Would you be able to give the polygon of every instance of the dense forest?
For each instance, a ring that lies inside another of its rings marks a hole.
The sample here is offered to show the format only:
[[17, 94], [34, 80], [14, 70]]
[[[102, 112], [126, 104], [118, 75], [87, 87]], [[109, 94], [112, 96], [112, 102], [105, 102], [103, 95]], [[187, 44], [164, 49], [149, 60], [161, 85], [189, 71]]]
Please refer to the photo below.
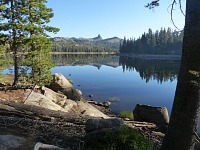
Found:
[[53, 42], [52, 51], [53, 52], [115, 52], [116, 50], [117, 49], [113, 49], [109, 47], [106, 47], [98, 45], [82, 43], [76, 44], [78, 43], [66, 42]]
[[124, 38], [124, 39], [120, 46], [120, 53], [126, 53], [145, 54], [181, 54], [182, 46], [183, 35], [183, 31], [177, 32], [179, 31], [174, 31], [170, 28], [169, 28], [166, 30], [165, 28], [161, 28], [160, 31], [153, 32], [151, 28], [150, 30], [149, 28], [148, 33], [143, 33], [142, 36], [137, 39], [131, 39], [133, 38], [128, 39]]

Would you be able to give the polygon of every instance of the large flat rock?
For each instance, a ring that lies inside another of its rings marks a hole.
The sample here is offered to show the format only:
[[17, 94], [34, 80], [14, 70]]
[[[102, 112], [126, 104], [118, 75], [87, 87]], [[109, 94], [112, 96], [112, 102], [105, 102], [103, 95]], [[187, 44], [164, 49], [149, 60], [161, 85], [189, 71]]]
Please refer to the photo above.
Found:
[[30, 91], [27, 91], [26, 95], [28, 96], [24, 103], [24, 104], [37, 106], [45, 108], [52, 110], [58, 111], [69, 112], [69, 113], [72, 112], [78, 115], [85, 116], [108, 118], [110, 118], [109, 117], [99, 110], [87, 102], [81, 101], [76, 101], [68, 99], [67, 98], [65, 95], [58, 93], [55, 92], [50, 89], [46, 88], [47, 87], [42, 87], [42, 93], [37, 93], [33, 91], [32, 91], [30, 95]]

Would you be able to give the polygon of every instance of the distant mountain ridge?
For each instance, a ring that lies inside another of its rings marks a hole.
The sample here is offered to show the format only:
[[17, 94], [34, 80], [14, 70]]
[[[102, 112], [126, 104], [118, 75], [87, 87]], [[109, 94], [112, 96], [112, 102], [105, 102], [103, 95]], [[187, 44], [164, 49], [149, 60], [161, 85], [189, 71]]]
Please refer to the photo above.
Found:
[[[71, 46], [69, 45], [81, 46], [85, 48], [80, 48], [82, 52], [84, 50], [82, 49], [87, 49], [87, 48], [84, 47], [89, 47], [90, 50], [92, 46], [94, 51], [97, 51], [94, 49], [102, 49], [100, 48], [106, 49], [103, 51], [119, 51], [119, 49], [120, 43], [124, 40], [115, 36], [116, 37], [106, 38], [108, 39], [103, 39], [100, 34], [96, 37], [92, 38], [80, 38], [70, 37], [72, 38], [66, 37], [57, 37], [51, 38], [51, 41], [55, 44], [61, 44], [66, 46], [62, 46], [62, 49], [67, 49]], [[57, 51], [55, 48], [54, 49], [54, 51]], [[78, 49], [77, 51], [79, 51]], [[63, 48], [64, 47], [66, 48]]]
[[103, 39], [100, 34], [96, 37], [92, 38], [80, 38], [70, 37], [72, 38], [68, 37], [57, 37], [51, 38], [51, 41], [54, 42], [98, 42], [96, 41], [100, 42], [115, 43], [120, 43], [123, 39], [120, 38], [115, 36], [116, 37], [106, 38], [108, 39]]

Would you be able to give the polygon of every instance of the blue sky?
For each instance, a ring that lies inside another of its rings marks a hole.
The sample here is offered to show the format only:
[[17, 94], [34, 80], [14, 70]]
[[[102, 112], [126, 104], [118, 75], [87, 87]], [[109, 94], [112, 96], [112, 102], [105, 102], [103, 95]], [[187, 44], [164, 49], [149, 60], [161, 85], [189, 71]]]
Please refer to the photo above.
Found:
[[[55, 34], [48, 34], [52, 37], [81, 37], [90, 38], [95, 37], [99, 34], [101, 34], [102, 38], [107, 38], [116, 36], [122, 38], [125, 36], [126, 38], [133, 37], [138, 38], [143, 32], [147, 32], [150, 27], [154, 31], [158, 29], [159, 31], [161, 27], [170, 27], [175, 30], [175, 28], [170, 20], [169, 7], [173, 0], [161, 0], [160, 6], [154, 9], [154, 11], [148, 9], [143, 6], [152, 0], [48, 0], [47, 7], [52, 8], [54, 12], [54, 17], [48, 25], [54, 26], [60, 28], [59, 33]], [[174, 21], [177, 27], [181, 29], [184, 27], [184, 17], [181, 13], [178, 6], [175, 6], [175, 10], [173, 11], [173, 15]], [[185, 0], [182, 0], [183, 10], [185, 7]]]

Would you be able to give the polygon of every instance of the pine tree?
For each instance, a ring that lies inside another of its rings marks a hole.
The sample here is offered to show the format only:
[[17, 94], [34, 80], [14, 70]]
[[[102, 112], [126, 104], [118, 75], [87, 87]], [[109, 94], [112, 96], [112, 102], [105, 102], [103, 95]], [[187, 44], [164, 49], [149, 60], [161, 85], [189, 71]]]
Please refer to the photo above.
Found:
[[19, 77], [18, 58], [19, 57], [18, 52], [21, 46], [21, 40], [23, 37], [23, 27], [21, 23], [22, 17], [19, 13], [20, 8], [17, 0], [10, 0], [8, 1], [2, 1], [0, 2], [1, 6], [0, 12], [1, 14], [1, 22], [0, 31], [2, 32], [1, 35], [2, 36], [4, 41], [3, 42], [4, 44], [8, 43], [11, 51], [13, 55], [14, 69], [14, 81], [13, 85], [15, 85], [17, 82]]
[[[3, 20], [3, 16], [1, 14], [0, 17], [0, 74], [7, 66], [8, 61], [7, 60], [5, 54], [6, 49], [5, 44], [5, 38], [3, 34], [1, 28], [2, 30], [1, 21]], [[0, 7], [0, 15], [1, 13], [5, 8], [5, 4], [1, 4]]]
[[167, 30], [162, 28], [161, 28], [159, 32], [158, 30], [154, 33], [150, 28], [147, 33], [144, 32], [141, 37], [136, 40], [131, 39], [129, 40], [124, 39], [120, 48], [120, 52], [122, 53], [126, 53], [145, 54], [181, 54], [181, 46], [183, 37], [183, 33], [182, 32], [178, 33], [177, 31], [172, 32], [172, 31], [169, 27]]
[[4, 45], [0, 43], [0, 73], [6, 68], [8, 64], [8, 60], [6, 58], [6, 52], [5, 54], [6, 49]]
[[53, 32], [57, 33], [58, 29], [54, 27], [49, 26], [45, 25], [50, 22], [50, 18], [53, 18], [53, 14], [52, 9], [50, 9], [45, 6], [46, 0], [42, 0], [38, 1], [32, 0], [26, 1], [28, 0], [22, 0], [22, 5], [25, 12], [27, 12], [25, 19], [28, 21], [27, 28], [25, 29], [28, 34], [28, 37], [26, 45], [28, 48], [27, 47], [27, 52], [25, 56], [25, 63], [28, 67], [28, 69], [32, 71], [31, 72], [30, 76], [28, 76], [31, 82], [34, 82], [38, 84], [44, 84], [48, 83], [51, 79], [51, 74], [50, 70], [53, 66], [53, 65], [50, 59], [50, 54], [49, 54], [51, 46], [52, 45], [48, 36], [45, 32]]
[[[10, 0], [6, 1], [6, 5], [5, 9], [1, 9], [2, 17], [4, 20], [1, 25], [0, 31], [5, 31], [6, 34], [3, 35], [7, 37], [7, 41], [10, 45], [10, 49], [13, 54], [14, 70], [14, 81], [13, 85], [17, 84], [19, 76], [24, 72], [24, 67], [20, 67], [18, 60], [19, 55], [24, 54], [25, 56], [25, 60], [23, 65], [28, 67], [28, 71], [31, 71], [29, 79], [32, 79], [31, 82], [40, 83], [45, 83], [50, 75], [50, 69], [52, 66], [49, 55], [51, 44], [50, 40], [46, 32], [52, 32], [56, 33], [59, 29], [46, 25], [49, 23], [51, 18], [53, 17], [53, 13], [52, 9], [46, 7], [45, 3], [48, 1], [44, 0], [37, 1], [33, 0]], [[3, 4], [3, 2], [0, 3]]]

